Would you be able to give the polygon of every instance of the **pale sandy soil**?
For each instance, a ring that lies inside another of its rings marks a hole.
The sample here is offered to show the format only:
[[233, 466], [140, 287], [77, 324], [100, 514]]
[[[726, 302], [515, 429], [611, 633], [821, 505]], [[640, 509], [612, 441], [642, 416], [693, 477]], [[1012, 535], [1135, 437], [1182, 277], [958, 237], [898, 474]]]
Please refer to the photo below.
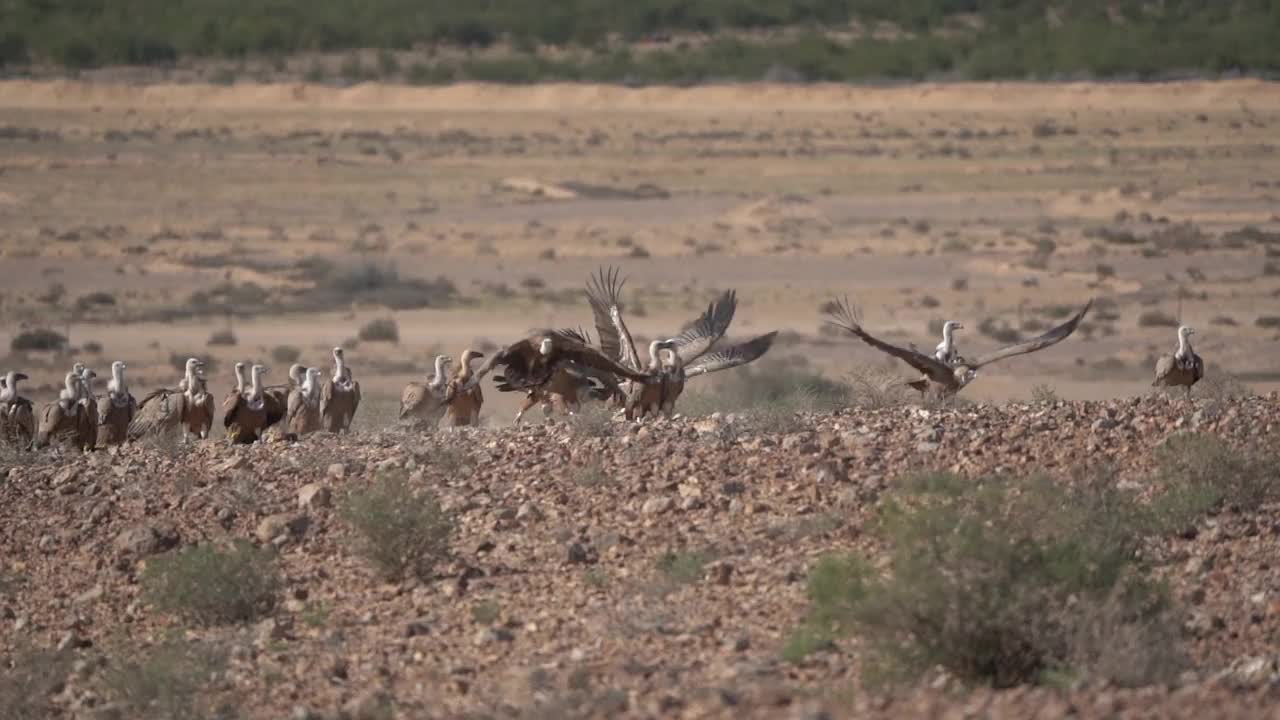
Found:
[[[345, 89], [297, 85], [130, 85], [15, 81], [0, 83], [0, 348], [25, 326], [49, 325], [105, 347], [93, 366], [126, 359], [139, 386], [172, 382], [169, 353], [209, 352], [221, 361], [267, 357], [278, 344], [302, 348], [304, 362], [327, 365], [327, 351], [372, 318], [393, 315], [400, 325], [400, 344], [363, 343], [349, 354], [370, 396], [391, 397], [437, 353], [508, 342], [535, 325], [590, 326], [590, 312], [575, 291], [599, 264], [616, 264], [629, 278], [627, 298], [645, 310], [630, 326], [644, 338], [677, 332], [719, 289], [737, 288], [741, 302], [731, 335], [786, 331], [772, 353], [779, 361], [805, 355], [829, 377], [884, 358], [850, 340], [822, 336], [820, 304], [846, 292], [861, 304], [866, 326], [890, 339], [932, 347], [931, 325], [955, 318], [969, 326], [961, 345], [969, 353], [1000, 344], [977, 330], [986, 319], [1033, 334], [1061, 306], [1102, 301], [1082, 333], [1050, 351], [997, 365], [965, 393], [977, 400], [1027, 398], [1042, 383], [1066, 398], [1095, 399], [1146, 393], [1153, 357], [1174, 345], [1171, 327], [1139, 327], [1139, 316], [1158, 310], [1198, 327], [1197, 346], [1217, 375], [1231, 373], [1259, 391], [1280, 387], [1274, 329], [1256, 326], [1259, 317], [1279, 314], [1280, 251], [1280, 177], [1280, 89], [1269, 83], [919, 85], [899, 88], [742, 86], [634, 90], [589, 86], [403, 88], [367, 84]], [[225, 283], [256, 283], [272, 300], [311, 286], [294, 264], [313, 255], [357, 267], [370, 261], [415, 278], [451, 277], [460, 294], [457, 307], [394, 312], [361, 304], [292, 314], [189, 315], [191, 294]], [[34, 356], [2, 359], [3, 367], [22, 365], [46, 395], [71, 359]], [[1190, 246], [1151, 238], [1184, 222], [1204, 236]], [[508, 423], [515, 399], [490, 392], [491, 423]], [[113, 295], [116, 305], [77, 310], [75, 300], [97, 290]], [[238, 346], [204, 348], [210, 334], [232, 323]], [[38, 301], [55, 282], [67, 289], [56, 305]], [[1225, 235], [1248, 226], [1263, 232], [1239, 241]], [[226, 391], [228, 375], [224, 361], [214, 391]], [[136, 322], [164, 310], [171, 322]]]

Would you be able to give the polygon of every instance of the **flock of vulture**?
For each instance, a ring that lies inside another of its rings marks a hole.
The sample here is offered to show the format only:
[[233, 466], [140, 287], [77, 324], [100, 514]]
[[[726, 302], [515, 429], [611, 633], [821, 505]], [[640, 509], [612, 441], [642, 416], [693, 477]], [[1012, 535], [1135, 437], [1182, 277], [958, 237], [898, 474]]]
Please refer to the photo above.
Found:
[[[451, 356], [436, 356], [433, 375], [424, 383], [410, 383], [402, 393], [399, 418], [433, 427], [446, 417], [453, 426], [478, 425], [483, 399], [480, 381], [497, 368], [496, 387], [501, 392], [524, 392], [526, 397], [515, 419], [517, 425], [529, 409], [540, 404], [545, 412], [575, 413], [586, 399], [602, 401], [634, 421], [660, 413], [670, 418], [689, 378], [749, 364], [769, 351], [777, 335], [776, 330], [732, 346], [718, 347], [734, 316], [738, 302], [732, 289], [721, 294], [705, 312], [674, 337], [649, 342], [647, 362], [642, 361], [624, 319], [620, 296], [624, 281], [613, 268], [598, 270], [585, 289], [599, 343], [581, 329], [538, 329], [487, 358], [477, 350], [465, 349], [454, 372]], [[57, 444], [87, 450], [151, 436], [179, 434], [183, 439], [208, 437], [214, 424], [215, 401], [208, 389], [202, 360], [190, 358], [176, 387], [156, 389], [138, 402], [128, 390], [124, 362], [113, 362], [105, 396], [97, 397], [92, 388], [96, 373], [78, 362], [67, 375], [58, 399], [45, 405], [37, 417], [32, 402], [18, 394], [18, 383], [28, 376], [12, 370], [0, 378], [0, 444], [25, 449]], [[348, 432], [361, 399], [360, 387], [346, 362], [342, 347], [333, 348], [333, 370], [325, 377], [319, 368], [292, 365], [288, 384], [264, 386], [265, 366], [235, 363], [235, 386], [221, 402], [226, 438], [233, 443], [251, 443], [266, 437], [269, 429], [290, 440], [315, 431]], [[959, 353], [954, 334], [964, 326], [952, 320], [943, 324], [942, 339], [932, 355], [888, 343], [866, 332], [848, 298], [832, 303], [826, 322], [922, 373], [906, 384], [927, 395], [950, 396], [973, 382], [981, 368], [1003, 359], [1042, 350], [1070, 337], [1092, 305], [1092, 300], [1066, 321], [1035, 338], [968, 359]], [[1190, 347], [1191, 327], [1180, 326], [1176, 351], [1157, 360], [1154, 386], [1189, 388], [1204, 376], [1204, 362]]]

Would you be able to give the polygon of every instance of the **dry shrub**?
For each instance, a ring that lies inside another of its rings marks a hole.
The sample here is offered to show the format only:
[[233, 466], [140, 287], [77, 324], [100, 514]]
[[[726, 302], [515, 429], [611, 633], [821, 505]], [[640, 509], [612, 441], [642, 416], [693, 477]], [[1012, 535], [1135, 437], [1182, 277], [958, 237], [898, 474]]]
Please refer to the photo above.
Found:
[[270, 611], [275, 605], [280, 584], [280, 578], [271, 551], [258, 549], [246, 540], [237, 539], [224, 549], [211, 544], [200, 545], [152, 559], [148, 562], [143, 578], [144, 589], [150, 602], [159, 609], [181, 615], [192, 621], [205, 625], [228, 624], [252, 620]]
[[890, 555], [883, 572], [854, 555], [829, 555], [816, 562], [809, 579], [810, 615], [785, 652], [792, 659], [829, 645], [841, 635], [858, 634], [867, 653], [867, 674], [872, 681], [914, 681], [939, 667], [964, 681], [1004, 687], [1027, 683], [1067, 680], [1104, 680], [1123, 685], [1145, 685], [1174, 679], [1182, 666], [1177, 640], [1178, 626], [1170, 612], [1167, 597], [1138, 559], [1137, 549], [1158, 527], [1135, 497], [1117, 489], [1111, 480], [1066, 484], [1042, 476], [1017, 480], [1001, 477], [969, 478], [939, 472], [906, 479], [883, 503], [875, 530]]
[[358, 335], [359, 341], [370, 342], [382, 342], [399, 343], [398, 323], [392, 318], [378, 318], [367, 323], [359, 329]]
[[1217, 437], [1196, 433], [1179, 433], [1169, 437], [1156, 453], [1157, 467], [1154, 483], [1164, 491], [1160, 499], [1171, 519], [1165, 524], [1185, 526], [1209, 509], [1224, 504], [1237, 508], [1256, 508], [1262, 504], [1280, 499], [1280, 483], [1275, 482], [1280, 473], [1280, 454], [1260, 448], [1233, 448]]
[[58, 332], [43, 328], [37, 328], [21, 332], [14, 336], [10, 343], [11, 351], [16, 352], [41, 351], [60, 351], [67, 345], [67, 338]]
[[57, 715], [53, 697], [64, 687], [74, 656], [68, 652], [57, 652], [35, 648], [21, 642], [13, 650], [0, 657], [0, 716], [10, 720], [43, 720]]
[[151, 648], [121, 648], [104, 673], [103, 682], [106, 692], [129, 717], [148, 718], [196, 718], [235, 717], [236, 713], [225, 707], [214, 709], [208, 693], [208, 687], [213, 677], [225, 668], [226, 656], [220, 649], [207, 645], [172, 637]]
[[417, 490], [410, 486], [403, 471], [381, 473], [370, 487], [351, 493], [342, 509], [342, 516], [357, 534], [357, 550], [387, 579], [399, 579], [408, 575], [428, 578], [436, 564], [448, 557], [450, 537], [453, 531], [453, 520], [440, 506], [434, 495], [425, 489]]

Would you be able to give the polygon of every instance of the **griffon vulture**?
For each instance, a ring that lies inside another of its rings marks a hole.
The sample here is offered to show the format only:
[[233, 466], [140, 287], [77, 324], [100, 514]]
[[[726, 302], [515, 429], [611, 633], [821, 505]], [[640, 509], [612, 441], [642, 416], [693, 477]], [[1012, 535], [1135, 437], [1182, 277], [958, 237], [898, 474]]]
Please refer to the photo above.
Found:
[[1184, 325], [1178, 328], [1178, 347], [1174, 353], [1161, 356], [1157, 361], [1155, 369], [1155, 378], [1151, 386], [1171, 387], [1182, 386], [1189, 398], [1192, 386], [1204, 377], [1204, 364], [1202, 359], [1192, 348], [1189, 337], [1195, 334], [1194, 328]]
[[1000, 360], [1045, 349], [1063, 340], [1072, 334], [1092, 305], [1092, 299], [1067, 321], [1030, 340], [1008, 346], [970, 360], [962, 359], [956, 366], [950, 366], [933, 357], [914, 350], [900, 347], [878, 339], [866, 332], [861, 326], [856, 312], [846, 298], [835, 303], [835, 308], [828, 312], [827, 324], [845, 330], [869, 345], [885, 353], [902, 360], [923, 374], [929, 382], [929, 389], [942, 395], [953, 395], [973, 381], [982, 367]]
[[446, 411], [447, 405], [445, 397], [448, 378], [447, 369], [453, 360], [444, 354], [435, 357], [434, 368], [435, 373], [426, 383], [412, 382], [408, 383], [402, 393], [399, 415], [400, 420], [412, 419], [434, 428]]
[[301, 384], [290, 392], [288, 397], [285, 427], [289, 432], [299, 437], [306, 434], [317, 431], [321, 428], [320, 400], [320, 379], [321, 371], [317, 368], [307, 368]]
[[128, 389], [125, 377], [126, 364], [121, 361], [114, 361], [111, 367], [111, 379], [108, 383], [106, 396], [100, 406], [100, 412], [98, 420], [98, 443], [105, 445], [121, 445], [128, 437], [128, 429], [137, 411], [137, 402]]
[[212, 398], [205, 387], [203, 378], [200, 373], [205, 365], [197, 357], [186, 360], [184, 376], [175, 388], [162, 388], [152, 391], [140, 401], [128, 430], [128, 439], [135, 440], [147, 435], [156, 435], [180, 431], [184, 443], [191, 434], [201, 439], [207, 437], [212, 421]]
[[58, 399], [44, 406], [41, 413], [34, 444], [38, 447], [44, 447], [55, 441], [59, 441], [78, 446], [83, 448], [80, 438], [80, 416], [85, 410], [80, 401], [83, 390], [83, 381], [81, 376], [74, 370], [65, 374], [64, 387]]
[[445, 398], [447, 405], [447, 414], [453, 426], [477, 425], [483, 401], [482, 389], [478, 385], [469, 389], [463, 389], [473, 374], [472, 361], [484, 358], [484, 354], [469, 348], [462, 353], [459, 368], [445, 389]]
[[10, 370], [0, 381], [0, 441], [24, 450], [30, 448], [36, 436], [36, 429], [34, 409], [30, 400], [18, 394], [18, 383], [29, 378], [26, 374]]
[[333, 376], [321, 387], [320, 407], [324, 429], [331, 432], [350, 431], [350, 427], [361, 398], [360, 384], [353, 379], [350, 369], [345, 362], [344, 352], [341, 347], [334, 347], [333, 352], [334, 363]]

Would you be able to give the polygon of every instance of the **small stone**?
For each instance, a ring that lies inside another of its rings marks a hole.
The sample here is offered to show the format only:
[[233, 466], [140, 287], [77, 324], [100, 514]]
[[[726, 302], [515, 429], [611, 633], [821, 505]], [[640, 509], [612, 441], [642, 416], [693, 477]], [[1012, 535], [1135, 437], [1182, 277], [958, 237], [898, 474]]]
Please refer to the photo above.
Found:
[[260, 646], [265, 646], [274, 641], [282, 640], [287, 636], [284, 627], [273, 618], [268, 618], [258, 623], [255, 627], [254, 632], [256, 644]]
[[343, 713], [352, 720], [380, 720], [386, 717], [391, 717], [392, 707], [392, 699], [386, 691], [379, 689], [372, 689], [364, 692], [354, 698], [343, 706]]
[[567, 547], [567, 562], [571, 564], [584, 564], [589, 562], [589, 555], [585, 547], [577, 542], [570, 542]]
[[336, 480], [343, 480], [346, 475], [346, 467], [341, 463], [335, 463], [328, 466], [326, 473], [329, 478]]
[[1091, 427], [1094, 432], [1100, 432], [1113, 429], [1119, 425], [1115, 420], [1109, 417], [1104, 417], [1096, 420], [1092, 423]]
[[523, 502], [516, 511], [515, 519], [522, 522], [527, 521], [535, 521], [543, 518], [542, 514], [534, 504], [529, 502]]
[[480, 629], [472, 641], [477, 647], [481, 647], [499, 642], [510, 642], [514, 640], [514, 636], [510, 631], [505, 628], [499, 627], [488, 627]]
[[317, 483], [309, 483], [298, 490], [298, 507], [303, 510], [327, 507], [331, 504], [331, 492], [328, 487]]
[[180, 538], [175, 526], [163, 524], [152, 524], [148, 523], [135, 526], [120, 533], [116, 538], [114, 546], [118, 553], [137, 559], [141, 559], [167, 550], [176, 546]]
[[683, 498], [680, 504], [681, 510], [686, 511], [694, 510], [702, 507], [703, 503], [699, 497], [690, 496]]
[[921, 441], [916, 446], [916, 451], [922, 453], [933, 453], [939, 450], [940, 444], [936, 442], [926, 441]]
[[72, 603], [77, 606], [88, 605], [95, 603], [103, 597], [105, 592], [101, 585], [95, 585], [94, 587], [78, 595], [73, 599]]
[[733, 571], [733, 565], [724, 561], [718, 561], [708, 565], [706, 572], [706, 578], [713, 583], [719, 585], [729, 585]]
[[403, 635], [407, 638], [429, 635], [430, 627], [430, 618], [423, 617], [406, 623]]
[[287, 539], [303, 535], [309, 523], [307, 516], [302, 514], [282, 513], [269, 516], [260, 521], [255, 533], [258, 540], [264, 543], [271, 543], [279, 538]]
[[643, 504], [641, 510], [644, 515], [659, 515], [670, 511], [674, 507], [674, 502], [672, 498], [664, 496], [650, 498]]

